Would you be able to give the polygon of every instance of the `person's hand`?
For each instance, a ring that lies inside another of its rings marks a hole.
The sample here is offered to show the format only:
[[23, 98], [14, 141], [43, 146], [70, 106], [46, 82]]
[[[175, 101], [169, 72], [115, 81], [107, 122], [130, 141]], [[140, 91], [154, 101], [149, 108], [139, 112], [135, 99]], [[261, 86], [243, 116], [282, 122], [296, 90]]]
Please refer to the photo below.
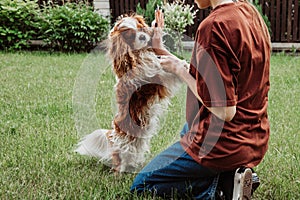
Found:
[[155, 12], [155, 21], [157, 24], [156, 23], [155, 27], [164, 28], [164, 16], [162, 11], [158, 8]]
[[163, 35], [164, 19], [163, 12], [159, 9], [158, 8], [155, 12], [155, 19], [152, 23], [153, 31], [154, 31], [152, 39], [152, 46], [156, 54], [161, 55], [166, 55], [170, 54], [165, 48], [163, 44]]
[[173, 73], [179, 76], [184, 72], [188, 72], [188, 68], [189, 66], [187, 62], [183, 60], [182, 60], [175, 56], [171, 54], [169, 55], [160, 56], [160, 63], [165, 71], [172, 73]]

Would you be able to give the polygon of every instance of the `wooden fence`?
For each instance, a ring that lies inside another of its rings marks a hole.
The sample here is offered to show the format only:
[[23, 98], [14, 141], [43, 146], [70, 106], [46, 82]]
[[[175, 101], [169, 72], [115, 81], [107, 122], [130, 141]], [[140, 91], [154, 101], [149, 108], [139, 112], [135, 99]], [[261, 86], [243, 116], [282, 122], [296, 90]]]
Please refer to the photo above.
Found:
[[300, 18], [299, 20], [300, 15], [300, 11], [299, 0], [260, 0], [260, 4], [261, 4], [263, 9], [263, 13], [267, 15], [271, 23], [272, 35], [272, 42], [300, 42]]
[[[300, 5], [299, 0], [259, 0], [259, 3], [261, 6], [264, 14], [268, 16], [270, 23], [271, 21], [272, 38], [272, 42], [279, 43], [300, 43]], [[110, 0], [110, 5], [112, 20], [113, 22], [116, 18], [116, 17], [122, 14], [130, 12], [134, 12], [139, 2], [144, 9], [147, 2], [147, 0], [121, 0], [117, 1], [113, 0]], [[186, 33], [188, 36], [193, 38], [196, 30], [201, 21], [209, 14], [209, 10], [199, 10], [193, 26], [187, 27], [187, 31]], [[186, 0], [185, 2], [197, 8], [194, 4], [194, 0]]]

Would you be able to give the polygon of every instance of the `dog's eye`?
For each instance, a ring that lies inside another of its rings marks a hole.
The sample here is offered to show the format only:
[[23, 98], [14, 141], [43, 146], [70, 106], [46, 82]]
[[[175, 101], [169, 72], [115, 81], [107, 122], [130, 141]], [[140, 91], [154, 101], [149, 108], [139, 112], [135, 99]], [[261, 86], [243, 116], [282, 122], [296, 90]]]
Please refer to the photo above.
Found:
[[142, 34], [139, 36], [139, 40], [144, 41], [146, 40], [146, 36], [143, 34]]

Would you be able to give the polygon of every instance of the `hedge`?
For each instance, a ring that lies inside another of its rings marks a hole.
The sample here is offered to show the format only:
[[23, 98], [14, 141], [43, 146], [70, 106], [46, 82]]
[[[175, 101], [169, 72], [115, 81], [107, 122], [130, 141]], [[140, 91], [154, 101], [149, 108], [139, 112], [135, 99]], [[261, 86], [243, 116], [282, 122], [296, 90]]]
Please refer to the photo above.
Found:
[[92, 49], [101, 41], [106, 38], [109, 28], [109, 20], [94, 12], [91, 7], [82, 3], [76, 4], [68, 3], [61, 6], [55, 5], [46, 5], [41, 8], [38, 6], [37, 2], [32, 1], [6, 0], [1, 0], [0, 5], [0, 49], [5, 50], [16, 50], [29, 48], [29, 40], [43, 40], [49, 50], [58, 50], [66, 52], [76, 52], [89, 51]]

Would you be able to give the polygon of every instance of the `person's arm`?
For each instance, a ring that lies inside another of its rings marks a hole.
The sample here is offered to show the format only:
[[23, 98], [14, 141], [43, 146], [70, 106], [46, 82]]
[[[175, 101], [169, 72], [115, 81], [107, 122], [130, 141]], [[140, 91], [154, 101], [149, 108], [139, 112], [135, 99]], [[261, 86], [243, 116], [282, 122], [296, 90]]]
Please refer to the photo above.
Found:
[[161, 63], [165, 70], [173, 73], [177, 75], [183, 81], [187, 84], [190, 89], [201, 103], [212, 113], [220, 119], [226, 121], [231, 121], [233, 118], [236, 112], [236, 106], [220, 107], [207, 107], [203, 102], [197, 91], [197, 86], [196, 81], [192, 75], [188, 72], [187, 67], [188, 69], [188, 64], [184, 61], [183, 61], [172, 55], [167, 55], [169, 56], [162, 56], [161, 59]]

